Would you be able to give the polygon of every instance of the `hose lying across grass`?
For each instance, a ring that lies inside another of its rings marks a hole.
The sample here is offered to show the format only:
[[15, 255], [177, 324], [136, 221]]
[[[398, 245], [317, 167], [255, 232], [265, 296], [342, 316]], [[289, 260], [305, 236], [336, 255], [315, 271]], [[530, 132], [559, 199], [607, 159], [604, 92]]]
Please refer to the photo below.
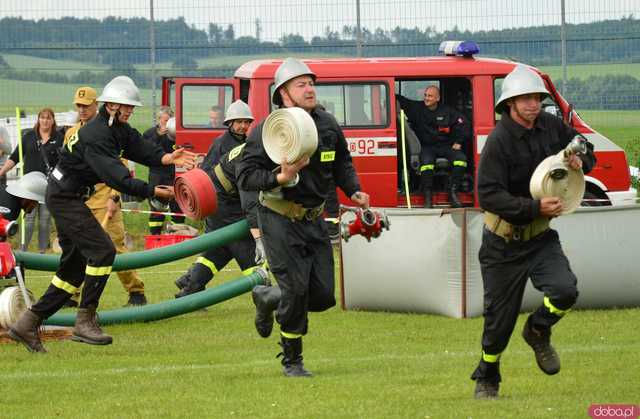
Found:
[[[103, 325], [125, 323], [146, 322], [164, 319], [192, 312], [238, 296], [253, 289], [257, 285], [264, 285], [267, 281], [267, 273], [261, 269], [257, 269], [253, 273], [212, 288], [177, 299], [142, 306], [122, 308], [98, 313], [98, 324]], [[71, 326], [75, 324], [76, 313], [58, 313], [46, 320], [44, 325]]]
[[[113, 267], [113, 271], [133, 270], [161, 264], [191, 256], [208, 249], [226, 245], [242, 238], [249, 232], [247, 221], [243, 220], [230, 225], [174, 245], [167, 246], [144, 251], [127, 253], [117, 255]], [[42, 255], [37, 253], [14, 251], [17, 263], [24, 263], [26, 268], [43, 271], [56, 271], [59, 265], [60, 255]]]

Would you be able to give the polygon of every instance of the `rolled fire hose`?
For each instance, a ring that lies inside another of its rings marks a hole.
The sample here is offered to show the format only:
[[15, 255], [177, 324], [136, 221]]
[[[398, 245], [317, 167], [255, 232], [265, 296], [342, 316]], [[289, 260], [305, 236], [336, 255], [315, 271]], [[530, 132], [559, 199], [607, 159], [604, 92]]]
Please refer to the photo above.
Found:
[[[205, 250], [226, 245], [242, 238], [248, 234], [249, 230], [246, 220], [242, 220], [235, 223], [177, 244], [144, 251], [118, 254], [113, 265], [113, 271], [133, 270], [166, 263], [200, 253]], [[14, 255], [18, 263], [24, 263], [26, 268], [43, 271], [56, 271], [59, 265], [60, 255], [44, 255], [36, 253], [15, 251]]]
[[266, 118], [263, 128], [262, 136], [264, 149], [271, 160], [275, 163], [279, 165], [284, 161], [290, 163], [294, 163], [306, 156], [310, 156], [316, 151], [318, 144], [318, 135], [316, 125], [308, 112], [301, 108], [295, 107], [275, 110]]
[[215, 213], [217, 209], [217, 197], [214, 185], [207, 173], [201, 169], [196, 168], [188, 171], [177, 177], [174, 184], [175, 198], [182, 211], [187, 217], [199, 220]]
[[[0, 325], [7, 330], [20, 316], [27, 308], [21, 288], [14, 285], [14, 287], [5, 288], [0, 295]], [[29, 301], [34, 301], [34, 295], [27, 289], [27, 293]]]
[[530, 193], [534, 199], [541, 199], [547, 197], [555, 197], [560, 198], [563, 204], [562, 216], [573, 212], [579, 207], [584, 195], [585, 189], [585, 179], [582, 169], [572, 169], [568, 164], [568, 159], [570, 155], [580, 152], [586, 152], [586, 147], [578, 142], [572, 141], [566, 148], [555, 155], [548, 157], [539, 164], [534, 172], [530, 181]]
[[[266, 285], [267, 277], [265, 271], [258, 269], [253, 273], [215, 287], [177, 299], [169, 300], [159, 303], [106, 311], [98, 313], [98, 323], [102, 325], [139, 322], [147, 322], [169, 318], [195, 311], [235, 297], [251, 290], [257, 285]], [[46, 325], [71, 326], [75, 324], [76, 312], [72, 313], [57, 313], [45, 321]]]

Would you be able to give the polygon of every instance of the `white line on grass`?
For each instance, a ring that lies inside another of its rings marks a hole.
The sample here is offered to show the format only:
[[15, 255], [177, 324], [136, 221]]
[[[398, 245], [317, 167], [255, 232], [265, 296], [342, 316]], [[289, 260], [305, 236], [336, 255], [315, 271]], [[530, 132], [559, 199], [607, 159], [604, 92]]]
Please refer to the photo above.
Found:
[[[28, 372], [24, 371], [12, 373], [0, 374], [0, 379], [7, 380], [15, 380], [49, 378], [73, 378], [95, 376], [118, 375], [137, 373], [157, 374], [162, 373], [170, 373], [178, 371], [199, 370], [210, 370], [254, 367], [273, 364], [272, 360], [267, 359], [263, 360], [252, 360], [248, 362], [205, 364], [185, 364], [132, 367], [110, 368], [106, 369], [49, 371]], [[379, 354], [375, 356], [355, 357], [314, 358], [313, 362], [317, 364], [334, 364], [341, 361], [370, 363], [383, 360], [408, 360], [450, 357], [457, 357], [464, 358], [477, 356], [480, 351], [465, 351], [461, 352], [441, 351], [436, 352], [432, 351], [416, 355], [399, 355], [388, 353]], [[597, 345], [573, 347], [557, 347], [560, 354], [567, 353], [618, 352], [622, 349], [640, 348], [640, 342], [618, 345]], [[509, 350], [509, 354], [519, 356], [528, 356], [532, 352], [528, 350]]]

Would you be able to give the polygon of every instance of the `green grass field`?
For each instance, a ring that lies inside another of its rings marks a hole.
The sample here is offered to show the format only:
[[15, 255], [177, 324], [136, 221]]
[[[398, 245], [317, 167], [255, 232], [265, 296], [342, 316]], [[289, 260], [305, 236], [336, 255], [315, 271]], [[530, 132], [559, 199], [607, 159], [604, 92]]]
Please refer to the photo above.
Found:
[[[113, 346], [99, 347], [67, 341], [45, 343], [50, 353], [34, 356], [16, 344], [2, 345], [3, 363], [0, 379], [5, 388], [0, 417], [15, 418], [139, 418], [143, 417], [192, 418], [254, 417], [277, 418], [586, 418], [590, 403], [638, 403], [638, 366], [640, 362], [640, 343], [631, 328], [640, 321], [640, 309], [573, 311], [555, 328], [554, 342], [562, 358], [563, 368], [559, 376], [547, 377], [536, 368], [533, 353], [518, 334], [525, 318], [521, 315], [512, 340], [502, 360], [502, 399], [497, 401], [474, 401], [472, 397], [474, 383], [468, 378], [478, 359], [482, 320], [478, 318], [462, 320], [429, 315], [343, 311], [338, 308], [319, 314], [312, 314], [309, 333], [305, 340], [305, 364], [316, 376], [310, 379], [288, 379], [281, 376], [276, 338], [260, 339], [254, 331], [252, 299], [246, 294], [203, 311], [153, 323], [111, 326], [104, 329], [115, 337]], [[187, 267], [187, 261], [141, 270], [152, 303], [171, 298], [175, 288], [171, 282]], [[116, 277], [111, 277], [102, 301], [102, 309], [118, 308], [127, 298]], [[29, 285], [39, 295], [45, 288], [51, 274], [30, 271]], [[235, 266], [218, 275], [226, 280], [239, 276], [239, 270]]]
[[[567, 78], [570, 79], [575, 77], [581, 79], [586, 79], [591, 76], [618, 75], [630, 75], [640, 80], [640, 63], [618, 63], [616, 64], [573, 64], [567, 66]], [[562, 76], [562, 66], [540, 66], [540, 70], [550, 75], [555, 84], [557, 80], [561, 80]]]

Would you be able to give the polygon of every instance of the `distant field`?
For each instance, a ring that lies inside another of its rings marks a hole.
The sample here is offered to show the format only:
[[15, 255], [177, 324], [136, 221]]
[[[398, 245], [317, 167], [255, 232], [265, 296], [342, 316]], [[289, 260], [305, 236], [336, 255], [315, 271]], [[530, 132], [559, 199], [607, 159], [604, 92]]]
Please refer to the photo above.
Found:
[[[591, 64], [569, 65], [567, 68], [567, 78], [569, 79], [573, 78], [586, 79], [591, 76], [618, 75], [630, 75], [640, 80], [640, 63], [621, 63], [619, 64]], [[562, 66], [543, 66], [538, 68], [548, 74], [554, 80], [558, 80], [562, 78]]]
[[109, 68], [108, 66], [95, 63], [72, 61], [49, 59], [23, 55], [11, 54], [2, 54], [2, 56], [9, 65], [16, 70], [38, 70], [51, 72], [55, 73], [74, 74], [84, 70], [93, 71], [101, 71]]

